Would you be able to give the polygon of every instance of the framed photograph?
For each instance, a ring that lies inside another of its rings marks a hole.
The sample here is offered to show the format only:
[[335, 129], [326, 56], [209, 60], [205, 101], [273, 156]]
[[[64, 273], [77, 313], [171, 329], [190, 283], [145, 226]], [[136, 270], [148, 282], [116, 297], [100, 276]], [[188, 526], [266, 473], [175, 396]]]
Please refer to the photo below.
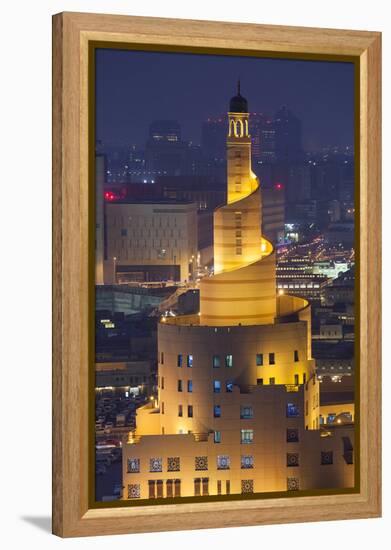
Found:
[[53, 532], [61, 537], [373, 517], [381, 514], [380, 353], [380, 240], [381, 136], [380, 113], [381, 33], [72, 13], [62, 13], [53, 17], [53, 442]]

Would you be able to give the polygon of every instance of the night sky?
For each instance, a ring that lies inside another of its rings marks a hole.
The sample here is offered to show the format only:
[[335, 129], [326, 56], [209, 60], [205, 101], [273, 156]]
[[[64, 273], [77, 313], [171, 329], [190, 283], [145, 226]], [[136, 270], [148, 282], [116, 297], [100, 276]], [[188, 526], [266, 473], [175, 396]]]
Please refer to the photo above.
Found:
[[121, 145], [134, 144], [144, 149], [150, 122], [160, 119], [175, 119], [182, 125], [182, 138], [200, 144], [201, 123], [209, 117], [227, 113], [230, 96], [235, 95], [237, 78], [241, 78], [241, 91], [249, 103], [249, 110], [272, 115], [284, 104], [302, 121], [304, 148], [309, 151], [332, 145], [340, 146], [353, 145], [354, 129], [354, 66], [350, 63], [318, 61], [305, 61], [172, 53], [159, 53], [101, 49], [96, 51], [96, 138], [106, 143]]

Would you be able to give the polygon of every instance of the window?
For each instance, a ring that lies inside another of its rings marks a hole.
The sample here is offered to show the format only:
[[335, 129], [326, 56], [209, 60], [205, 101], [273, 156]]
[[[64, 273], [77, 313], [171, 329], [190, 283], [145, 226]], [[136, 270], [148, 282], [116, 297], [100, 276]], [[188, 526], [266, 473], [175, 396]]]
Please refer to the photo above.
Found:
[[214, 380], [213, 383], [213, 389], [214, 393], [220, 393], [221, 391], [221, 382], [217, 380]]
[[176, 497], [180, 497], [181, 495], [181, 480], [179, 479], [175, 479], [174, 484], [175, 491], [174, 496]]
[[306, 400], [305, 403], [305, 415], [307, 416], [309, 411], [308, 402], [308, 400]]
[[225, 470], [230, 468], [230, 459], [228, 455], [218, 455], [217, 458], [217, 469], [221, 470]]
[[216, 418], [221, 417], [221, 406], [219, 405], [215, 405], [214, 408], [214, 417]]
[[240, 414], [240, 418], [243, 419], [249, 419], [253, 418], [253, 407], [251, 406], [241, 406]]
[[214, 443], [221, 443], [221, 431], [214, 431]]
[[153, 457], [155, 458], [150, 458], [150, 472], [162, 472], [162, 458], [161, 458]]
[[299, 409], [297, 405], [293, 403], [287, 403], [286, 410], [286, 415], [288, 418], [297, 417], [299, 416]]
[[263, 378], [257, 378], [257, 385], [262, 386], [263, 384]]
[[194, 481], [194, 496], [200, 496], [201, 494], [201, 479], [199, 478], [195, 478]]
[[227, 354], [225, 358], [225, 366], [231, 368], [229, 367], [233, 367], [233, 356], [231, 354]]
[[193, 355], [188, 355], [187, 358], [187, 367], [191, 368], [193, 365]]
[[178, 380], [177, 385], [178, 392], [182, 392], [182, 380]]
[[273, 352], [271, 353], [269, 353], [269, 365], [274, 365], [275, 363], [275, 353]]
[[161, 377], [161, 389], [164, 389], [164, 377]]
[[226, 494], [229, 495], [230, 493], [230, 480], [226, 480]]
[[122, 228], [124, 229], [121, 229], [121, 235], [122, 237], [126, 237], [128, 233], [126, 228]]
[[288, 428], [286, 434], [286, 441], [289, 443], [299, 442], [299, 433], [298, 429], [290, 428]]
[[321, 454], [321, 465], [332, 465], [333, 463], [333, 452], [331, 451], [322, 451]]
[[299, 361], [299, 354], [298, 350], [294, 350], [294, 361], [297, 362]]
[[164, 402], [161, 402], [161, 413], [164, 414], [164, 408], [165, 410], [164, 403]]
[[254, 457], [251, 455], [242, 455], [241, 458], [241, 469], [252, 469], [254, 466]]
[[240, 247], [236, 247], [236, 255], [242, 255], [242, 248]]
[[188, 380], [187, 383], [187, 390], [190, 394], [191, 392], [192, 394], [193, 388], [192, 380]]
[[303, 373], [303, 384], [306, 384], [306, 373]]
[[226, 392], [233, 392], [233, 382], [231, 381], [226, 381]]
[[188, 417], [191, 418], [193, 417], [193, 407], [192, 405], [188, 405]]
[[254, 484], [253, 480], [241, 480], [241, 490], [242, 494], [254, 493]]
[[156, 483], [157, 494], [157, 498], [163, 498], [163, 480], [157, 480]]
[[256, 365], [258, 366], [262, 366], [263, 364], [263, 355], [262, 353], [258, 353], [257, 355], [256, 353]]
[[167, 471], [180, 471], [180, 457], [168, 457], [167, 460]]
[[140, 488], [140, 484], [129, 484], [128, 487], [128, 497], [129, 499], [134, 498], [140, 498], [141, 493]]
[[218, 355], [214, 355], [213, 358], [213, 368], [219, 368], [221, 365], [220, 360], [220, 356]]
[[165, 353], [161, 352], [160, 361], [160, 362], [163, 366], [164, 362], [164, 354]]
[[180, 405], [178, 405], [178, 417], [182, 417], [183, 415], [183, 407], [180, 403]]
[[208, 495], [209, 493], [209, 478], [202, 478], [202, 496]]
[[209, 478], [195, 478], [194, 481], [194, 495], [197, 496], [201, 496], [201, 486], [202, 488], [202, 496], [208, 495], [209, 493], [209, 489], [208, 491], [209, 485]]
[[244, 444], [249, 444], [253, 442], [254, 430], [252, 429], [242, 429], [241, 432], [241, 443]]
[[269, 378], [269, 383], [270, 385], [274, 385], [275, 383], [275, 379], [276, 378], [273, 377]]
[[172, 498], [173, 496], [173, 481], [174, 480], [170, 479], [166, 481], [166, 497], [168, 498]]
[[196, 456], [195, 459], [195, 470], [197, 471], [201, 471], [208, 470], [208, 457], [206, 456]]
[[287, 480], [287, 490], [290, 491], [295, 491], [299, 490], [299, 478], [295, 477], [288, 477]]
[[128, 465], [127, 472], [130, 473], [139, 473], [140, 471], [140, 459], [138, 458], [130, 458], [127, 463]]
[[182, 367], [182, 360], [183, 362], [182, 356], [180, 353], [177, 357], [177, 365], [178, 367]]
[[295, 374], [294, 377], [294, 383], [295, 385], [299, 385], [299, 374]]
[[218, 480], [217, 483], [217, 494], [220, 495], [222, 494], [222, 484], [221, 480]]
[[299, 466], [299, 454], [297, 453], [287, 453], [287, 467], [295, 467]]

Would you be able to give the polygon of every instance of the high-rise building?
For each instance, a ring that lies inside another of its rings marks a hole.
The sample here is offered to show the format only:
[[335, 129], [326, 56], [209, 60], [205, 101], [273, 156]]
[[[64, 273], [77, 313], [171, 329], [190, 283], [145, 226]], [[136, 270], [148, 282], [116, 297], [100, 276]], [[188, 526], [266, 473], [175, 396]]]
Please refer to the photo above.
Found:
[[155, 175], [182, 175], [187, 173], [188, 152], [188, 144], [181, 139], [181, 129], [178, 121], [168, 120], [159, 120], [152, 123], [149, 130], [149, 137], [147, 141], [145, 153], [145, 164], [147, 172], [151, 172]]
[[276, 157], [278, 161], [296, 161], [302, 157], [302, 130], [300, 120], [284, 105], [275, 115], [274, 119], [275, 139], [275, 147]]
[[228, 117], [227, 156], [227, 204], [214, 211], [214, 274], [200, 280], [200, 314], [161, 318], [158, 328], [158, 396], [137, 411], [136, 426], [123, 446], [123, 472], [124, 498], [138, 499], [237, 494], [307, 489], [352, 487], [354, 471], [352, 463], [353, 424], [344, 422], [320, 432], [320, 389], [311, 352], [310, 305], [305, 299], [287, 294], [276, 295], [276, 272], [274, 247], [261, 233], [262, 215], [261, 187], [251, 168], [251, 143], [247, 102], [239, 90], [231, 100]]

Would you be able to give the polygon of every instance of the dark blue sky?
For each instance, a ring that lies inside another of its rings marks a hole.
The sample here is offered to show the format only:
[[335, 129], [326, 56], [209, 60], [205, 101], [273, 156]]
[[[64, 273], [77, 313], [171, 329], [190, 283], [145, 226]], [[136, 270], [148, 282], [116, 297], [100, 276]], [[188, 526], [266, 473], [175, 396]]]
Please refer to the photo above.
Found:
[[330, 145], [344, 146], [353, 145], [354, 131], [354, 66], [350, 63], [319, 61], [306, 61], [189, 54], [144, 52], [101, 49], [96, 51], [96, 137], [103, 141], [144, 146], [150, 122], [157, 119], [176, 119], [181, 123], [183, 139], [200, 143], [201, 123], [209, 116], [215, 116], [227, 112], [230, 97], [236, 93], [236, 82], [240, 75], [242, 94], [248, 99], [250, 111], [272, 114], [284, 103], [302, 120], [304, 148], [311, 150]]

